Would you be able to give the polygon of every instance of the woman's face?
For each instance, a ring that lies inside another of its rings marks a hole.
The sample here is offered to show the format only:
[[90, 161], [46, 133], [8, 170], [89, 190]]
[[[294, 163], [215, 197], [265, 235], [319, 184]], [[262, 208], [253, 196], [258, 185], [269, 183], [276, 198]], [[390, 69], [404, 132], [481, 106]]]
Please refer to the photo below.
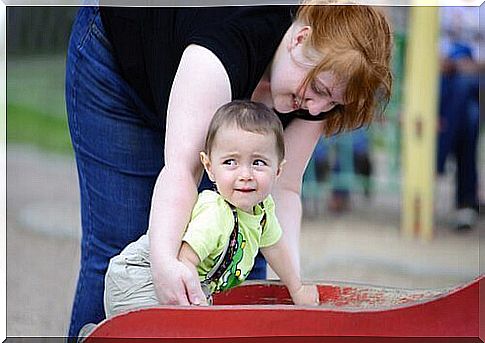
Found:
[[306, 110], [312, 115], [317, 115], [323, 112], [328, 112], [336, 106], [344, 104], [344, 97], [346, 86], [346, 82], [339, 81], [331, 71], [325, 71], [317, 75], [315, 79], [310, 82], [306, 90], [301, 87], [308, 73], [313, 69], [313, 65], [308, 58], [303, 55], [303, 42], [309, 34], [310, 30], [309, 26], [297, 27], [292, 26], [289, 31], [294, 30], [292, 36], [287, 34], [280, 45], [275, 55], [270, 71], [270, 86], [274, 107], [278, 112], [285, 113], [291, 112], [301, 108]]

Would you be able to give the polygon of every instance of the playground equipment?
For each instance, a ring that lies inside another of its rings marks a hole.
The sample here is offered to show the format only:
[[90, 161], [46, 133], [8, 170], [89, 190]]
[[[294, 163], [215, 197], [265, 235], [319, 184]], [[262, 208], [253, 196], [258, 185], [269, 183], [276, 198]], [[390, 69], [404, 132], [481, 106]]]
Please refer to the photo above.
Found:
[[158, 308], [138, 310], [119, 315], [103, 322], [92, 332], [85, 342], [95, 342], [97, 338], [149, 338], [166, 339], [172, 341], [184, 341], [195, 338], [206, 338], [210, 341], [232, 342], [238, 338], [254, 339], [254, 342], [273, 342], [276, 336], [290, 342], [310, 342], [319, 337], [352, 336], [352, 340], [344, 342], [370, 342], [366, 338], [372, 337], [372, 342], [389, 342], [388, 337], [420, 337], [414, 342], [452, 342], [448, 337], [455, 337], [454, 342], [467, 342], [466, 338], [475, 338], [478, 343], [479, 327], [479, 295], [483, 295], [484, 277], [480, 277], [469, 284], [449, 289], [413, 290], [336, 283], [318, 284], [321, 305], [316, 307], [303, 307], [293, 306], [287, 290], [283, 285], [273, 282], [249, 282], [214, 297], [214, 306], [206, 307], [187, 307], [165, 306]]
[[433, 233], [433, 190], [435, 165], [436, 123], [438, 88], [438, 75], [439, 69], [438, 46], [439, 24], [438, 9], [434, 7], [416, 7], [410, 8], [409, 35], [407, 49], [405, 76], [405, 91], [403, 115], [403, 146], [402, 154], [403, 180], [402, 231], [407, 237], [417, 236], [424, 240], [431, 240]]

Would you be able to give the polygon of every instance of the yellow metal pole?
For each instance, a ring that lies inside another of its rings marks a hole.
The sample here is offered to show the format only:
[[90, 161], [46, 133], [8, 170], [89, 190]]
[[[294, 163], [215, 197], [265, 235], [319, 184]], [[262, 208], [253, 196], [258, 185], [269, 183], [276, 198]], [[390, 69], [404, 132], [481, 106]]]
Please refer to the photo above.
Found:
[[410, 12], [407, 50], [406, 55], [404, 92], [402, 159], [403, 175], [401, 232], [408, 237], [418, 236], [424, 240], [431, 240], [433, 233], [433, 193], [435, 166], [436, 129], [439, 68], [438, 41], [439, 29], [438, 7], [411, 7]]

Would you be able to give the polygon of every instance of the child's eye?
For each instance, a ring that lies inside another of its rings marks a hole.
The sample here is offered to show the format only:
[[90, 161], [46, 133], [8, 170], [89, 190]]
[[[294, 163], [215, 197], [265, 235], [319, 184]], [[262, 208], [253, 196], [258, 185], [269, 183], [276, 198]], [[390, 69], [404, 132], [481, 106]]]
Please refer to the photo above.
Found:
[[233, 159], [226, 159], [228, 160], [224, 160], [223, 163], [225, 165], [234, 166], [236, 163], [237, 162]]
[[266, 162], [260, 159], [258, 159], [254, 161], [253, 164], [253, 165], [258, 166], [266, 166], [267, 164]]

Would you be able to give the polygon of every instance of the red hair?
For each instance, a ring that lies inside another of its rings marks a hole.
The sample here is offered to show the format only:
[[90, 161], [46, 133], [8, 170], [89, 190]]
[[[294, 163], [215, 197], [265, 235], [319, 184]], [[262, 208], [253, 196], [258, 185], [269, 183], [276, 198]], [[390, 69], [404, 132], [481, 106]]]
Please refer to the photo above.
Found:
[[[376, 114], [381, 116], [390, 98], [392, 83], [392, 78], [390, 65], [392, 45], [392, 37], [389, 24], [385, 16], [375, 8], [367, 6], [347, 5], [317, 5], [307, 2], [298, 9], [296, 21], [301, 24], [310, 26], [312, 30], [309, 39], [304, 40], [304, 54], [316, 66], [309, 72], [301, 87], [305, 89], [322, 71], [330, 71], [338, 80], [348, 82], [344, 96], [345, 105], [338, 105], [332, 111], [332, 115], [327, 119], [324, 134], [329, 135], [371, 124]], [[380, 110], [375, 114], [377, 105], [381, 105]]]

